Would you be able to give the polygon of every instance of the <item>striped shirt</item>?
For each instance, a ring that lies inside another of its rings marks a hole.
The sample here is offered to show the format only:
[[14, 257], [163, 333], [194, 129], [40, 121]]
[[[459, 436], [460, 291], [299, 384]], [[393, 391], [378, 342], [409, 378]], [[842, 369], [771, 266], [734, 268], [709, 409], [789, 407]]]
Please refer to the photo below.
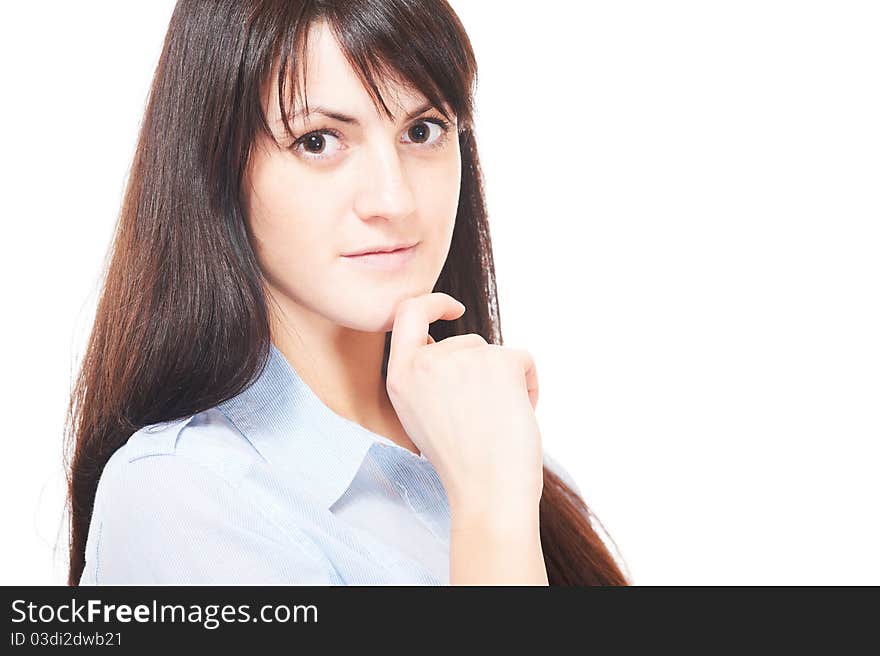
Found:
[[[333, 412], [309, 388], [273, 343], [267, 365], [255, 382], [237, 396], [210, 409], [182, 419], [146, 426], [133, 434], [109, 459], [100, 477], [86, 544], [86, 563], [79, 585], [135, 584], [449, 585], [449, 507], [447, 495], [432, 464], [425, 458]], [[568, 474], [544, 452], [544, 462], [573, 486]]]

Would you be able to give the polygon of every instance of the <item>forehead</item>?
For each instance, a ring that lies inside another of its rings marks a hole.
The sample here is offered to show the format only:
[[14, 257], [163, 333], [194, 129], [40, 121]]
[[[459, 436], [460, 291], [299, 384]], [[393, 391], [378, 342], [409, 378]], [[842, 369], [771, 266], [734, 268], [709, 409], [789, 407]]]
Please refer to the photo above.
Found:
[[[346, 58], [334, 35], [324, 22], [318, 22], [310, 28], [304, 71], [301, 61], [295, 62], [290, 73], [298, 76], [299, 94], [305, 94], [310, 110], [316, 105], [333, 108], [367, 121], [371, 118], [386, 118], [380, 106], [377, 107], [361, 80]], [[382, 78], [379, 82], [381, 95], [390, 110], [396, 117], [425, 102], [427, 98], [419, 91], [407, 86], [392, 78]], [[270, 120], [279, 119], [281, 114], [278, 104], [278, 61], [276, 61], [270, 75], [266, 111]], [[303, 97], [292, 98], [293, 84], [285, 83], [286, 106], [291, 114], [303, 108]]]

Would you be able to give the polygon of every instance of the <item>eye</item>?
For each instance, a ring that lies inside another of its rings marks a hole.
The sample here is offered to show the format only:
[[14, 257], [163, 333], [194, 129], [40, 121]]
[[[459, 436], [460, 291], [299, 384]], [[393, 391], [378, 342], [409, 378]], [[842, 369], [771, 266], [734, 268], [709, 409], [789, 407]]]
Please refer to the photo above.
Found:
[[[334, 156], [333, 142], [340, 142], [342, 135], [338, 131], [328, 128], [324, 128], [309, 132], [296, 139], [289, 148], [300, 155], [305, 159], [314, 161], [327, 159]], [[406, 130], [405, 135], [409, 140], [404, 143], [427, 148], [440, 148], [447, 142], [451, 124], [445, 120], [437, 117], [419, 119]], [[344, 150], [337, 145], [336, 150]]]
[[[446, 141], [450, 127], [448, 122], [439, 118], [427, 118], [419, 120], [411, 125], [406, 134], [412, 141], [406, 143], [413, 143], [433, 148], [442, 146]], [[436, 130], [425, 129], [427, 126], [433, 126]]]
[[305, 159], [317, 160], [324, 159], [333, 155], [326, 154], [328, 137], [333, 141], [338, 141], [341, 136], [337, 131], [330, 129], [322, 129], [310, 132], [298, 138], [291, 144], [290, 149], [296, 152], [302, 150]]

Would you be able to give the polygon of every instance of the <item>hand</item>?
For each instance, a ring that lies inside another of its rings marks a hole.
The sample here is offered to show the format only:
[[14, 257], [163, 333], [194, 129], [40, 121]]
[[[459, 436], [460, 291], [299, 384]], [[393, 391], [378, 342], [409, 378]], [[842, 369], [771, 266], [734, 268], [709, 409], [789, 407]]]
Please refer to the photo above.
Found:
[[428, 325], [439, 319], [451, 320], [460, 317], [465, 310], [463, 305], [445, 293], [431, 293], [403, 300], [397, 309], [392, 331], [386, 382], [389, 397], [407, 434], [434, 467], [442, 481], [451, 505], [480, 503], [491, 509], [496, 504], [531, 505], [540, 502], [543, 483], [543, 471], [541, 438], [534, 411], [538, 397], [538, 378], [533, 358], [525, 350], [489, 344], [478, 334], [458, 335], [436, 342], [428, 335]]

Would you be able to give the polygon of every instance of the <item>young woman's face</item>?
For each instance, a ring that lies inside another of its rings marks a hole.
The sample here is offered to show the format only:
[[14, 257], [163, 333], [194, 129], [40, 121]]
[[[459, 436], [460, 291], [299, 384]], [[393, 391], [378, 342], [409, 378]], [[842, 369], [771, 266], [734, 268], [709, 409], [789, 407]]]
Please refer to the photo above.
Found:
[[[456, 123], [441, 128], [442, 114], [433, 108], [423, 109], [427, 99], [421, 94], [390, 83], [381, 92], [395, 120], [378, 111], [326, 27], [322, 23], [310, 33], [306, 91], [311, 115], [292, 119], [293, 137], [286, 136], [281, 122], [274, 74], [266, 111], [280, 148], [262, 138], [253, 150], [245, 186], [247, 216], [254, 238], [256, 255], [274, 296], [285, 304], [309, 311], [342, 326], [372, 332], [391, 331], [396, 305], [405, 298], [432, 291], [446, 259], [451, 240], [460, 192], [461, 164]], [[401, 244], [416, 244], [407, 257], [349, 258], [345, 254]], [[327, 116], [323, 111], [352, 117], [350, 122]]]

